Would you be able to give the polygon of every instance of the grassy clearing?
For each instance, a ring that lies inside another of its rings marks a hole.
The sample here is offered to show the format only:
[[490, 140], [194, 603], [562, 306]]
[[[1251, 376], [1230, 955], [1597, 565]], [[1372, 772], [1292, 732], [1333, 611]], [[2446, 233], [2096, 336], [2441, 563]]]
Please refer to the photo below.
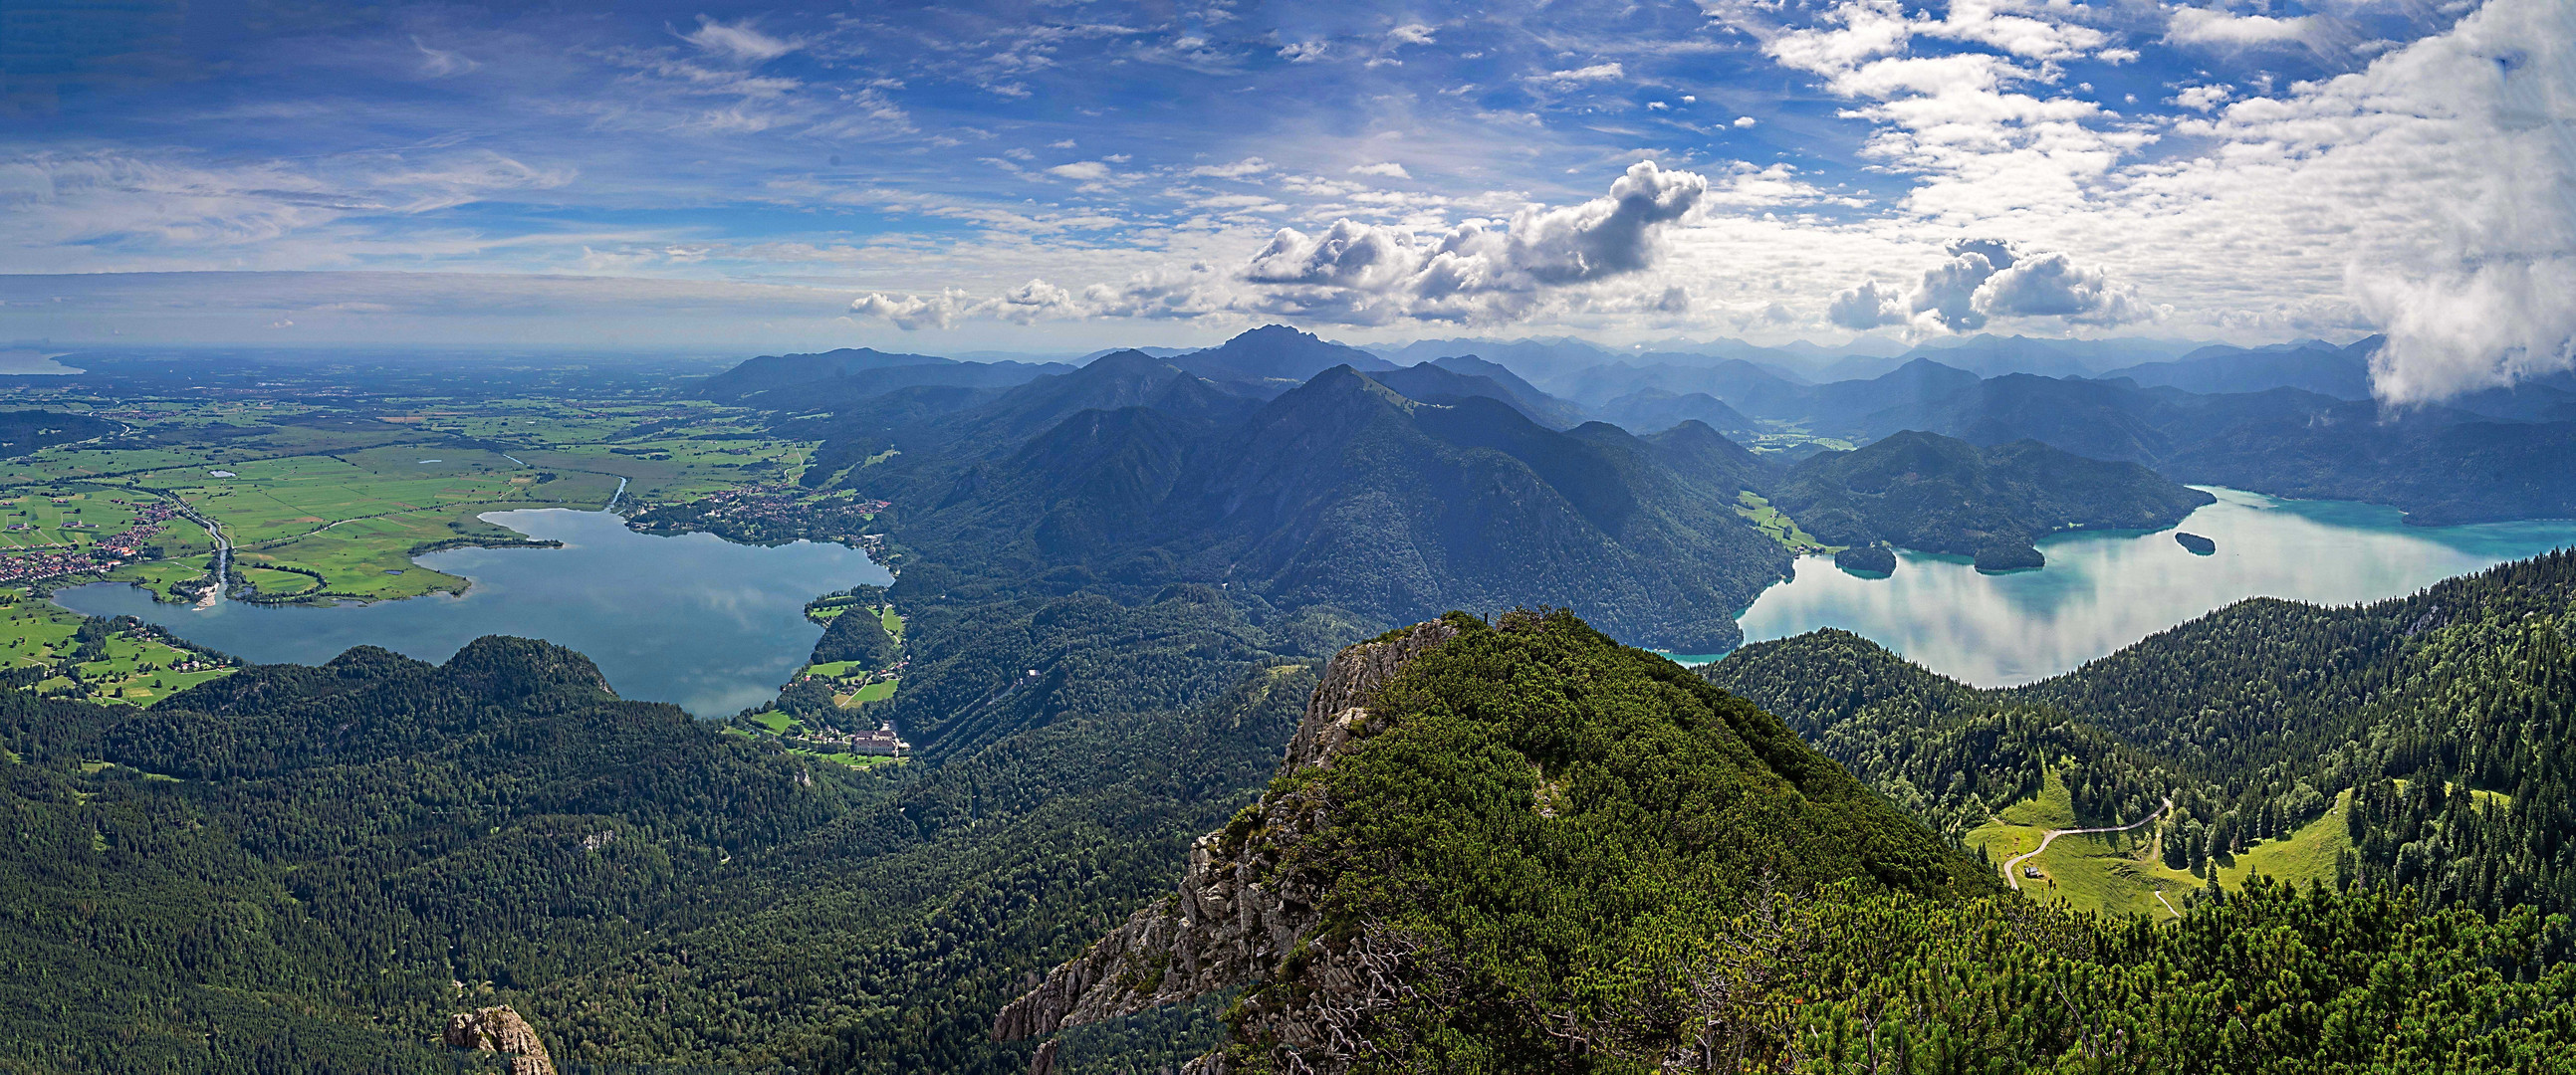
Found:
[[840, 765], [854, 770], [863, 770], [904, 764], [909, 759], [893, 756], [819, 752], [804, 748], [790, 748], [787, 753], [823, 762]]
[[890, 699], [895, 693], [900, 681], [895, 679], [889, 679], [866, 684], [851, 694], [849, 705]]
[[[2173, 915], [2155, 895], [2160, 891], [2177, 907], [2184, 892], [2206, 886], [2204, 878], [2163, 865], [2160, 852], [2170, 827], [2167, 819], [2131, 832], [2061, 836], [2026, 864], [2042, 871], [2043, 879], [2022, 878], [2021, 890], [2033, 898], [2065, 903], [2078, 909], [2114, 914], [2137, 913], [2168, 919]], [[2212, 864], [2221, 887], [2238, 890], [2255, 872], [2301, 886], [2313, 881], [2333, 884], [2337, 857], [2351, 847], [2343, 813], [2349, 804], [2349, 792], [2344, 792], [2326, 814], [2285, 838], [2257, 842], [2230, 864]], [[2013, 804], [1964, 837], [1970, 848], [1982, 848], [1997, 866], [2037, 848], [2047, 830], [2077, 826], [2065, 787], [2052, 770], [2039, 796]]]
[[1736, 512], [1785, 548], [1801, 554], [1834, 552], [1840, 547], [1825, 545], [1797, 525], [1795, 521], [1768, 503], [1767, 499], [1749, 490], [1740, 491]]

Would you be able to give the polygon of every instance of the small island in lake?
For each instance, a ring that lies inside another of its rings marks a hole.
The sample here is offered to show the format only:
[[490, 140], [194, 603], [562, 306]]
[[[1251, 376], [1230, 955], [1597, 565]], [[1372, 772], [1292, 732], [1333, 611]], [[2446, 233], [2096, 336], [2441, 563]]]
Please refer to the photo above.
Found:
[[2006, 537], [1997, 537], [1980, 544], [1975, 553], [1974, 566], [1977, 571], [1985, 573], [1998, 573], [2039, 568], [2045, 565], [2045, 557], [2033, 544], [2025, 540]]
[[2175, 537], [2176, 542], [2194, 555], [2203, 556], [2213, 555], [2216, 547], [2214, 541], [2207, 537], [2186, 532], [2176, 532]]
[[1852, 574], [1884, 578], [1891, 576], [1896, 567], [1896, 559], [1891, 548], [1883, 545], [1855, 545], [1840, 550], [1833, 556], [1836, 566]]

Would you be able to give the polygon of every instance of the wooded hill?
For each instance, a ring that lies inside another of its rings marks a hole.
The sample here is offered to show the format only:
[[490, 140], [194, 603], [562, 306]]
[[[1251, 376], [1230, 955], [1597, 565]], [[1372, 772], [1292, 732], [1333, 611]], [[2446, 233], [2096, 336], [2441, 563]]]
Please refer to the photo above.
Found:
[[[1281, 392], [1281, 380], [1213, 382], [1165, 359], [1131, 350], [926, 418], [909, 402], [849, 412], [812, 431], [826, 442], [804, 480], [896, 504], [879, 525], [916, 562], [905, 584], [930, 599], [977, 600], [1030, 585], [1139, 598], [1174, 580], [1217, 586], [1283, 609], [1324, 608], [1377, 627], [1466, 608], [1538, 603], [1567, 607], [1623, 638], [1679, 652], [1721, 652], [1740, 641], [1733, 617], [1789, 569], [1791, 550], [1759, 531], [1738, 509], [1741, 493], [1793, 490], [1855, 542], [1922, 540], [1945, 552], [1965, 535], [2002, 534], [2019, 544], [2068, 526], [2166, 526], [2208, 498], [2133, 465], [2101, 463], [2030, 444], [1983, 450], [1929, 433], [1789, 470], [1692, 420], [1643, 437], [1600, 421], [1552, 430], [1522, 387], [1440, 366], [1365, 373], [1337, 365]], [[1288, 358], [1264, 367], [1239, 354], [1212, 369], [1296, 368]], [[1320, 342], [1305, 337], [1294, 351], [1310, 363]], [[1240, 337], [1229, 349], [1288, 340]]]
[[2252, 840], [2282, 837], [2322, 817], [2346, 789], [2358, 804], [2343, 817], [2354, 849], [2336, 871], [2343, 880], [2405, 884], [2423, 902], [2497, 912], [2524, 904], [2552, 914], [2576, 911], [2576, 790], [2569, 778], [2576, 727], [2576, 552], [2562, 551], [2440, 583], [2414, 596], [2336, 609], [2254, 598], [2166, 631], [2061, 676], [2022, 688], [1977, 691], [1926, 671], [1850, 634], [1828, 631], [1747, 647], [1708, 670], [1711, 681], [1758, 702], [1883, 791], [1957, 835], [2003, 804], [2037, 793], [2042, 767], [2056, 764], [2085, 823], [2138, 820], [2171, 791], [2176, 807], [2165, 848], [2176, 868], [2242, 852]]

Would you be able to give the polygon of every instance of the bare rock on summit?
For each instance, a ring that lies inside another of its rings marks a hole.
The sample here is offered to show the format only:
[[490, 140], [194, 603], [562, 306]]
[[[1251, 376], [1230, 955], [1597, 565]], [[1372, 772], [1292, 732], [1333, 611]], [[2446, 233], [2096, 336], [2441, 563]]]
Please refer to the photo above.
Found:
[[556, 1075], [556, 1070], [541, 1039], [532, 1026], [511, 1007], [503, 1005], [450, 1015], [444, 1031], [443, 1041], [450, 1049], [468, 1049], [497, 1053], [506, 1058], [506, 1067], [511, 1075]]
[[[1266, 796], [1246, 817], [1195, 842], [1178, 892], [1144, 908], [1077, 958], [1057, 968], [997, 1015], [992, 1037], [1007, 1041], [1047, 1035], [1066, 1028], [1112, 1019], [1242, 984], [1275, 972], [1278, 963], [1320, 923], [1314, 892], [1273, 868], [1279, 847], [1297, 842], [1314, 819], [1317, 804]], [[1456, 626], [1432, 620], [1385, 640], [1347, 647], [1329, 663], [1281, 765], [1283, 775], [1311, 766], [1329, 766], [1369, 715], [1370, 700], [1418, 655], [1455, 637]], [[1196, 1060], [1187, 1070], [1198, 1075], [1223, 1071], [1221, 1055]], [[1039, 1073], [1051, 1066], [1052, 1047], [1036, 1056]]]

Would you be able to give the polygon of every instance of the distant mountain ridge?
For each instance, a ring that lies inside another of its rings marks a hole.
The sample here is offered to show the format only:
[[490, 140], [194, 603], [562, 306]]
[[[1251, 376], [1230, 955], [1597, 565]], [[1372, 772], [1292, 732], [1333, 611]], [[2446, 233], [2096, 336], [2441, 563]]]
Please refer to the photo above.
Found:
[[1012, 386], [1048, 374], [1068, 371], [1074, 367], [1060, 363], [963, 362], [936, 356], [888, 353], [864, 347], [827, 352], [756, 357], [696, 384], [688, 393], [697, 398], [791, 408], [840, 405], [878, 396], [897, 389], [922, 386], [970, 388]]
[[925, 450], [849, 477], [858, 486], [906, 505], [904, 539], [951, 549], [941, 560], [977, 571], [1060, 577], [1066, 585], [1116, 586], [1172, 577], [1243, 589], [1287, 605], [1330, 604], [1387, 623], [1440, 608], [1546, 601], [1588, 612], [1634, 637], [1681, 645], [1732, 646], [1734, 612], [1788, 569], [1788, 552], [1734, 515], [1737, 493], [1762, 479], [1758, 460], [1702, 427], [1686, 426], [1649, 439], [1594, 422], [1561, 433], [1531, 420], [1500, 399], [1468, 394], [1437, 405], [1409, 398], [1344, 365], [1259, 404], [1164, 361], [1133, 353], [1018, 388], [991, 403], [892, 435], [981, 448], [981, 454], [941, 461]]

